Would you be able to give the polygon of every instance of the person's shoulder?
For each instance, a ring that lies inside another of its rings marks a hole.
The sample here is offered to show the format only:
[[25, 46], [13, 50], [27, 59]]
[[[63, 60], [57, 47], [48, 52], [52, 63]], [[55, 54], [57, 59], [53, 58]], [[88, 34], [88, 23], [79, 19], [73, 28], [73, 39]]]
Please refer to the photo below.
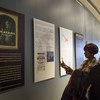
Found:
[[99, 62], [92, 68], [100, 68], [100, 63]]
[[90, 70], [93, 71], [99, 71], [100, 69], [100, 63], [98, 63]]

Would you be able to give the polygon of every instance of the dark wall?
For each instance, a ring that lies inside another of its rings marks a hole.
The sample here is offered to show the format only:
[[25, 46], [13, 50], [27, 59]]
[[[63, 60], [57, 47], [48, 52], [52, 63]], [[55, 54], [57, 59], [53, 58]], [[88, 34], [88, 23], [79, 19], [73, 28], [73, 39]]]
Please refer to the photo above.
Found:
[[[75, 32], [82, 33], [86, 38], [83, 40], [89, 42], [93, 41], [99, 45], [100, 43], [100, 34], [99, 36], [100, 28], [100, 24], [92, 15], [89, 11], [82, 6], [79, 5], [76, 1], [77, 0], [0, 0], [0, 6], [8, 9], [11, 10], [25, 14], [25, 85], [21, 87], [13, 89], [10, 90], [0, 94], [0, 100], [60, 100], [62, 93], [65, 87], [70, 76], [68, 76], [60, 77], [59, 72], [59, 37], [58, 28], [59, 26], [73, 30], [73, 32]], [[55, 26], [56, 33], [55, 31], [56, 45], [56, 55], [55, 60], [56, 66], [55, 64], [56, 71], [56, 75], [54, 79], [52, 79], [37, 83], [33, 83], [33, 68], [34, 66], [32, 62], [33, 62], [33, 44], [32, 31], [32, 20], [33, 18], [37, 18], [51, 23], [55, 24], [56, 28]]]

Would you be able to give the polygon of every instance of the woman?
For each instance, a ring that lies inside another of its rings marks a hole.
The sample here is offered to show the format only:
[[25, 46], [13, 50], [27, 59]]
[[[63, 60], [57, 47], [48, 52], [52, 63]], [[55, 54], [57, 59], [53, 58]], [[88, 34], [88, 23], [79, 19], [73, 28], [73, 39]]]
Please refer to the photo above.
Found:
[[[94, 55], [98, 53], [98, 48], [95, 44], [91, 43], [87, 44], [86, 44], [84, 48], [84, 54], [87, 59], [88, 60], [83, 61], [83, 62], [80, 67], [80, 68], [74, 71], [68, 66], [63, 62], [65, 61], [62, 61], [61, 65], [65, 70], [67, 74], [71, 74], [72, 75], [69, 82], [64, 91], [62, 96], [61, 100], [80, 100], [79, 97], [81, 95], [81, 91], [83, 87], [84, 81], [89, 72], [90, 72], [91, 68], [93, 68], [98, 62], [94, 56]], [[84, 99], [85, 100], [86, 100], [85, 96]]]

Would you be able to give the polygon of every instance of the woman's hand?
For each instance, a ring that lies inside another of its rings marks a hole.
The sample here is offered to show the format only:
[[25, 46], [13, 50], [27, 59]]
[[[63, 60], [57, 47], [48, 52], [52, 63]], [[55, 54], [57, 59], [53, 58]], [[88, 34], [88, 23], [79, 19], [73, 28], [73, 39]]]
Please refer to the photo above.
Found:
[[62, 64], [60, 61], [60, 66], [65, 69], [67, 75], [68, 74], [72, 74], [73, 70], [74, 69], [72, 69], [63, 62], [65, 61], [62, 61]]
[[73, 72], [73, 69], [67, 66], [66, 70], [65, 68], [66, 74], [70, 74], [70, 76]]

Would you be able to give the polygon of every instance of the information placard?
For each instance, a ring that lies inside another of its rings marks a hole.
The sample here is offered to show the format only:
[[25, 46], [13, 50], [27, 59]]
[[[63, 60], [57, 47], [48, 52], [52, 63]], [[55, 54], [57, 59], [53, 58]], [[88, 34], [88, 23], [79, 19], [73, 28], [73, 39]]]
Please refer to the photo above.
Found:
[[55, 76], [55, 28], [54, 24], [49, 23], [45, 21], [43, 21], [35, 18], [33, 19], [34, 25], [34, 82], [37, 82], [45, 80], [52, 78], [56, 77]]

